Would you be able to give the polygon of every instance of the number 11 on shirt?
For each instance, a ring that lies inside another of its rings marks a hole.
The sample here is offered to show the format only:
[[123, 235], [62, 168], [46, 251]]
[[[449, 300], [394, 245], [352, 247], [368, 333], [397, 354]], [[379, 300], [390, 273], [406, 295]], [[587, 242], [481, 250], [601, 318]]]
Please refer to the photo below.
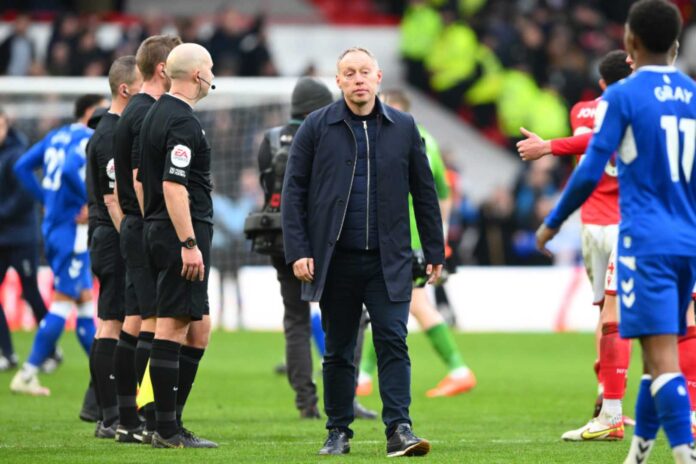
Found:
[[667, 151], [670, 168], [671, 180], [678, 183], [680, 179], [679, 170], [679, 132], [681, 131], [684, 135], [684, 144], [682, 154], [681, 166], [683, 170], [686, 182], [690, 183], [696, 149], [696, 120], [687, 118], [678, 119], [676, 116], [669, 116], [665, 115], [661, 117], [661, 127], [665, 130], [666, 134]]

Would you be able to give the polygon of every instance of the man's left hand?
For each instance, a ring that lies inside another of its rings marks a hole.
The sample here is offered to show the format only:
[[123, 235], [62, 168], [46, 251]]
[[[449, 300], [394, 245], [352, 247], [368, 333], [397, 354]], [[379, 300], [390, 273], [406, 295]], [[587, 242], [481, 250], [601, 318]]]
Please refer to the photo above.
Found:
[[543, 254], [551, 258], [552, 254], [546, 247], [546, 244], [558, 234], [559, 229], [555, 229], [547, 227], [543, 222], [542, 225], [537, 229], [536, 236], [536, 245], [538, 250]]
[[427, 284], [434, 284], [439, 281], [442, 273], [443, 264], [437, 264], [435, 265], [431, 264], [427, 264], [426, 269], [426, 273], [429, 277]]

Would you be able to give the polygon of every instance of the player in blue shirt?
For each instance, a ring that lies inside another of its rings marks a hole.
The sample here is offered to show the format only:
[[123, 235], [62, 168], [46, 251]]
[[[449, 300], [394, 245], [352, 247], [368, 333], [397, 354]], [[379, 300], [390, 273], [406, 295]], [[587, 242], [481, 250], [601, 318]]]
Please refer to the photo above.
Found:
[[[30, 192], [44, 207], [42, 230], [46, 257], [54, 274], [54, 295], [48, 314], [40, 323], [29, 358], [12, 380], [10, 388], [13, 392], [35, 395], [49, 395], [49, 390], [40, 385], [37, 374], [39, 366], [53, 350], [75, 302], [78, 308], [78, 314], [76, 334], [83, 348], [89, 353], [95, 332], [93, 307], [91, 291], [92, 282], [87, 244], [87, 197], [85, 183], [85, 148], [93, 130], [87, 127], [86, 123], [96, 107], [104, 105], [104, 97], [97, 95], [84, 95], [77, 100], [75, 106], [76, 122], [52, 131], [43, 139], [29, 149], [15, 164], [14, 170], [18, 178]], [[43, 176], [40, 184], [34, 175], [36, 168], [42, 168]]]
[[672, 448], [675, 463], [694, 462], [689, 405], [685, 380], [679, 369], [677, 336], [686, 330], [686, 312], [696, 276], [696, 175], [693, 170], [696, 150], [696, 84], [688, 77], [670, 66], [669, 50], [680, 35], [682, 19], [675, 5], [663, 0], [641, 0], [632, 6], [627, 21], [624, 43], [637, 68], [636, 74], [608, 88], [597, 108], [594, 135], [585, 158], [572, 177], [559, 203], [537, 232], [538, 247], [546, 253], [545, 245], [557, 232], [561, 224], [592, 192], [610, 156], [618, 149], [618, 171], [621, 217], [618, 248], [618, 293], [620, 305], [620, 334], [626, 338], [639, 338], [643, 351], [644, 373], [636, 405], [636, 428], [626, 463], [646, 463], [659, 428], [663, 427]]

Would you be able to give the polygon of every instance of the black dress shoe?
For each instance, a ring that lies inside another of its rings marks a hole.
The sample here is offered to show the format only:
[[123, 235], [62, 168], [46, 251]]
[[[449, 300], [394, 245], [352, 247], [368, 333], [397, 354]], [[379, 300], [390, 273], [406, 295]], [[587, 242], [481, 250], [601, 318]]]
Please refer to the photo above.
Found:
[[316, 404], [300, 410], [300, 417], [303, 419], [321, 419], [321, 415], [318, 409]]
[[409, 424], [399, 424], [396, 429], [387, 440], [387, 457], [412, 456], [421, 456], [425, 455], [429, 452], [431, 447], [428, 441], [414, 435]]
[[354, 410], [354, 414], [355, 418], [359, 419], [363, 419], [372, 420], [377, 419], [378, 413], [374, 411], [368, 409], [362, 405], [355, 399], [353, 405]]
[[350, 449], [348, 433], [336, 428], [329, 430], [327, 439], [322, 447], [319, 451], [318, 455], [340, 455], [349, 453]]

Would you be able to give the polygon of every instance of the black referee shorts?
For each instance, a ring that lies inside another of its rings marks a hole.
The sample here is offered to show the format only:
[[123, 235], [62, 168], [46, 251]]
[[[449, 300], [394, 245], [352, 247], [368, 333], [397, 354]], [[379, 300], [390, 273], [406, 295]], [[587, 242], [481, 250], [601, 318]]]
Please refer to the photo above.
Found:
[[125, 313], [125, 263], [119, 251], [119, 233], [112, 227], [100, 225], [95, 228], [92, 236], [90, 250], [90, 255], [92, 270], [99, 280], [98, 317], [102, 320], [114, 320], [123, 321]]
[[155, 305], [155, 285], [145, 252], [143, 241], [143, 219], [139, 216], [125, 215], [121, 223], [120, 236], [120, 250], [126, 264], [126, 291], [125, 298], [126, 316], [139, 315], [144, 319], [156, 316]]
[[212, 239], [212, 224], [194, 221], [193, 225], [195, 236], [202, 254], [205, 267], [204, 281], [197, 280], [193, 282], [186, 280], [181, 274], [183, 265], [181, 257], [181, 245], [174, 228], [170, 221], [147, 221], [145, 225], [145, 242], [146, 250], [156, 285], [156, 299], [157, 317], [188, 317], [192, 320], [201, 320], [203, 316], [209, 314], [209, 304], [207, 291], [210, 268], [210, 254]]

